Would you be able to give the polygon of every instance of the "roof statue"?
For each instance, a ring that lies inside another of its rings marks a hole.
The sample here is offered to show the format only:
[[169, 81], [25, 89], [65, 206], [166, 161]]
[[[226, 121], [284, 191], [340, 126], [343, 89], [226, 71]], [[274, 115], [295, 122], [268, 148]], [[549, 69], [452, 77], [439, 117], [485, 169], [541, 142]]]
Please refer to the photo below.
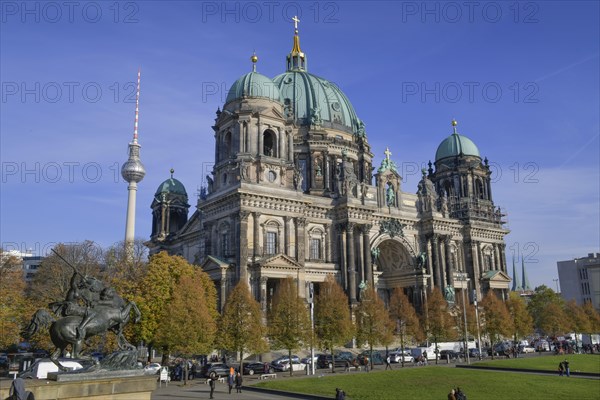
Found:
[[398, 173], [397, 167], [395, 163], [390, 157], [392, 154], [388, 146], [384, 152], [385, 156], [385, 157], [382, 161], [380, 166], [378, 169], [378, 173], [381, 173], [387, 170], [390, 170], [394, 172]]

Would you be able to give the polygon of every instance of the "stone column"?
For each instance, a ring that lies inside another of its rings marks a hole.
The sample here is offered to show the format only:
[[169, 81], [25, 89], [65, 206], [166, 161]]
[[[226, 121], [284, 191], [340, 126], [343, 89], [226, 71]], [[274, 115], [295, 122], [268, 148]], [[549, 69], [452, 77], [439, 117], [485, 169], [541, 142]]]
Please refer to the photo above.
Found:
[[370, 244], [370, 238], [369, 234], [373, 224], [365, 224], [362, 228], [363, 255], [365, 272], [365, 277], [366, 281], [369, 286], [374, 288], [371, 253]]
[[347, 257], [348, 262], [347, 264], [349, 283], [349, 295], [351, 304], [356, 302], [356, 271], [354, 239], [354, 231], [355, 223], [348, 223], [346, 227]]
[[339, 237], [338, 244], [339, 248], [337, 253], [339, 257], [339, 261], [340, 269], [342, 276], [342, 286], [347, 292], [349, 287], [348, 282], [348, 273], [346, 255], [346, 247], [345, 224], [338, 224], [337, 227], [338, 239]]
[[267, 309], [267, 285], [268, 279], [266, 276], [262, 276], [261, 275], [260, 280], [259, 300], [263, 314], [266, 313]]
[[290, 256], [289, 252], [290, 250], [289, 224], [290, 218], [289, 216], [284, 216], [284, 249], [283, 253], [288, 256]]
[[499, 251], [497, 243], [492, 245], [493, 251], [493, 269], [498, 271], [500, 263], [499, 260]]
[[427, 269], [427, 273], [429, 276], [428, 280], [429, 282], [429, 287], [433, 288], [434, 286], [433, 262], [432, 246], [432, 242], [431, 238], [428, 238], [426, 244], [427, 259], [426, 261]]
[[473, 281], [474, 287], [478, 301], [481, 297], [480, 292], [480, 275], [481, 277], [480, 269], [478, 249], [478, 243], [475, 241], [471, 241], [471, 253], [473, 272]]
[[296, 255], [298, 263], [304, 265], [306, 259], [305, 256], [305, 230], [306, 218], [302, 217], [295, 217], [296, 225]]
[[501, 267], [500, 265], [500, 270], [505, 273], [507, 272], [507, 267], [506, 260], [505, 249], [506, 245], [504, 243], [500, 243], [502, 244], [499, 244], [500, 257]]
[[220, 305], [220, 312], [222, 313], [223, 312], [225, 301], [226, 303], [228, 280], [227, 273], [227, 269], [223, 268], [221, 270], [221, 278]]
[[448, 285], [454, 286], [453, 277], [453, 273], [454, 267], [452, 259], [451, 246], [452, 241], [451, 241], [450, 237], [447, 237], [444, 242], [446, 255], [446, 281]]
[[330, 165], [329, 154], [326, 150], [323, 153], [323, 160], [324, 166], [323, 164], [324, 185], [324, 189], [328, 191], [330, 190]]
[[288, 146], [288, 159], [291, 163], [292, 162], [294, 161], [293, 144], [293, 133], [290, 131], [286, 131], [287, 142]]
[[443, 289], [442, 278], [440, 269], [440, 262], [438, 237], [435, 233], [432, 238], [432, 246], [434, 262], [434, 267], [435, 281], [434, 286], [439, 286], [441, 291]]
[[444, 238], [440, 236], [439, 243], [438, 256], [440, 260], [439, 268], [440, 270], [440, 278], [441, 276], [440, 285], [440, 289], [443, 291], [446, 286], [447, 279], [446, 272], [446, 252]]
[[323, 227], [325, 228], [324, 237], [324, 258], [323, 256], [324, 261], [328, 263], [331, 262], [331, 225], [327, 224]]
[[254, 244], [253, 253], [253, 261], [256, 262], [258, 258], [262, 255], [261, 254], [259, 247], [259, 240], [260, 228], [259, 221], [261, 214], [260, 212], [254, 212], [253, 237]]
[[257, 151], [258, 156], [263, 155], [263, 140], [262, 125], [259, 120], [257, 123], [258, 148]]
[[278, 153], [278, 158], [283, 159], [285, 159], [286, 153], [285, 149], [284, 136], [285, 136], [282, 132], [280, 127], [278, 127], [277, 130], [277, 134], [279, 142]]
[[248, 218], [251, 212], [247, 211], [240, 211], [239, 218], [238, 230], [237, 235], [239, 242], [239, 247], [238, 257], [237, 261], [240, 273], [240, 279], [248, 280], [247, 279], [248, 247]]

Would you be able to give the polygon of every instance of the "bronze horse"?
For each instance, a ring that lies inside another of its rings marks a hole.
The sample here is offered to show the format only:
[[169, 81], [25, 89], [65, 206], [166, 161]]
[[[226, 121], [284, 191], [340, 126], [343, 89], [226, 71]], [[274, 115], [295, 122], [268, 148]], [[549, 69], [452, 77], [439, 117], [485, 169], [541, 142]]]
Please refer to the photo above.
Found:
[[31, 321], [22, 333], [25, 338], [29, 338], [41, 328], [50, 325], [49, 330], [50, 337], [56, 349], [50, 358], [55, 359], [64, 354], [66, 347], [71, 345], [73, 358], [78, 358], [85, 340], [90, 337], [101, 334], [110, 330], [117, 336], [119, 349], [124, 350], [132, 350], [136, 348], [125, 339], [122, 331], [125, 325], [129, 322], [131, 310], [135, 311], [135, 323], [139, 320], [141, 314], [134, 302], [127, 302], [123, 307], [119, 308], [98, 305], [93, 310], [93, 317], [87, 322], [84, 329], [78, 332], [85, 316], [72, 315], [56, 319], [47, 311], [43, 309], [38, 310], [33, 316]]

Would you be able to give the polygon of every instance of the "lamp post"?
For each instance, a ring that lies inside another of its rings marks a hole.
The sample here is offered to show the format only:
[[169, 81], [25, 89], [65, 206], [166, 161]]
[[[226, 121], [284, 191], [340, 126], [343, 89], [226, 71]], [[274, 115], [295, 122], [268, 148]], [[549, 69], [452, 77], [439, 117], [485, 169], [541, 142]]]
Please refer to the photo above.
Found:
[[[465, 345], [464, 347], [466, 356], [467, 364], [470, 364], [470, 361], [468, 349], [468, 341], [467, 322], [466, 309], [465, 292], [465, 288], [461, 286], [462, 298], [463, 307], [464, 327], [464, 339]], [[468, 278], [466, 273], [458, 273], [455, 275], [459, 281], [466, 282], [468, 288], [468, 283], [470, 279]]]
[[[314, 286], [313, 282], [309, 282], [309, 299], [310, 309], [311, 331], [311, 335], [310, 362], [311, 367], [310, 368], [312, 375], [315, 375], [314, 354], [314, 343], [313, 345], [314, 339]], [[308, 367], [307, 369], [307, 375], [308, 373]]]
[[478, 307], [477, 303], [476, 294], [474, 290], [474, 301], [476, 320], [477, 327], [478, 343], [479, 358], [480, 360], [482, 355], [481, 352], [481, 342], [480, 329], [478, 311]]

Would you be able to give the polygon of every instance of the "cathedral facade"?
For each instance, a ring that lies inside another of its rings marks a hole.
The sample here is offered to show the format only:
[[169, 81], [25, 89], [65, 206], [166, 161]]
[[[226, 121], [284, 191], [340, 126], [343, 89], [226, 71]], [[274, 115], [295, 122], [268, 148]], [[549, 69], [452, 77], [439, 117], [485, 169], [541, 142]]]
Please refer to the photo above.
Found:
[[180, 255], [204, 269], [216, 283], [221, 309], [229, 292], [239, 280], [246, 281], [265, 312], [269, 307], [279, 280], [290, 275], [297, 280], [300, 296], [308, 297], [310, 282], [318, 294], [320, 284], [329, 275], [334, 275], [348, 295], [351, 305], [360, 300], [361, 289], [371, 285], [386, 302], [394, 288], [402, 287], [416, 307], [423, 306], [428, 289], [439, 287], [449, 300], [457, 290], [467, 290], [479, 300], [491, 289], [504, 299], [511, 281], [506, 272], [504, 216], [493, 201], [488, 160], [481, 158], [478, 148], [469, 138], [457, 132], [457, 122], [453, 121], [453, 132], [438, 146], [434, 163], [424, 170], [416, 193], [405, 192], [401, 186], [402, 179], [388, 149], [379, 165], [375, 165], [365, 128], [348, 99], [335, 83], [307, 72], [307, 55], [302, 52], [296, 28], [286, 71], [272, 79], [256, 72], [257, 56], [252, 56], [253, 70], [239, 78], [231, 87], [222, 110], [217, 111], [214, 127], [215, 151], [214, 168], [190, 218], [187, 192], [182, 184], [172, 176], [160, 185], [152, 203], [153, 225], [151, 238], [147, 243], [152, 254], [162, 250]]

